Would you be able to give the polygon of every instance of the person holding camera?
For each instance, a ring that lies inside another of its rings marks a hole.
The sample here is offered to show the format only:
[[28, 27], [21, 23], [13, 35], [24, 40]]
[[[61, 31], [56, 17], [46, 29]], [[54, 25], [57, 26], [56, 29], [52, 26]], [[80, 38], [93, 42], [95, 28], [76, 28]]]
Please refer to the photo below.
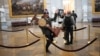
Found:
[[60, 25], [62, 23], [63, 19], [61, 17], [63, 13], [63, 9], [57, 9], [54, 15], [54, 21], [59, 23]]

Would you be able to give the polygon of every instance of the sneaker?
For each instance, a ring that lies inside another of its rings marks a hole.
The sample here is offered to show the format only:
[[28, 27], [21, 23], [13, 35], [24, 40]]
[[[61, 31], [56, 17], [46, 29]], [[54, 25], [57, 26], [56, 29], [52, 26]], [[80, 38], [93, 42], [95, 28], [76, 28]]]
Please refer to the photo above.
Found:
[[53, 43], [57, 43], [58, 42], [54, 40]]
[[75, 25], [74, 29], [76, 30], [77, 29]]
[[73, 44], [73, 42], [70, 42], [70, 44]]
[[65, 43], [66, 43], [65, 39], [64, 42]]
[[66, 40], [66, 38], [64, 37], [62, 38]]
[[46, 50], [47, 53], [52, 53], [48, 50]]
[[65, 43], [65, 45], [70, 45], [70, 43]]

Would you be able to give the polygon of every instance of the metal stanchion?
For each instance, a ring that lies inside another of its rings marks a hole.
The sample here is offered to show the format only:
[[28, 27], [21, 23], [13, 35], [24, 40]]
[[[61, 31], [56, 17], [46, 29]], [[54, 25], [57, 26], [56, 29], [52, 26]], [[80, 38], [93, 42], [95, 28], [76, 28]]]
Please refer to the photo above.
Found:
[[76, 30], [75, 32], [75, 43], [76, 41]]
[[0, 13], [0, 29], [2, 29], [1, 26], [2, 28], [1, 22], [2, 24], [1, 19], [1, 10]]
[[26, 27], [26, 34], [27, 44], [28, 42], [28, 29]]
[[[16, 50], [14, 48], [13, 51], [13, 56], [17, 56], [14, 54], [16, 54]], [[16, 44], [15, 39], [16, 38], [13, 38], [14, 42], [12, 43]]]
[[28, 26], [27, 28], [28, 22], [28, 17], [27, 15], [26, 22], [26, 33], [27, 45], [28, 43]]
[[16, 56], [16, 51], [17, 50], [13, 49], [13, 56]]
[[95, 31], [95, 37], [98, 38], [99, 37], [97, 33]]
[[88, 43], [90, 43], [90, 25], [88, 25]]
[[44, 56], [46, 56], [46, 39], [45, 35], [42, 36], [44, 37], [40, 39], [43, 39], [44, 51]]
[[[56, 44], [57, 42], [57, 37], [54, 38], [56, 39], [52, 42]], [[57, 52], [56, 51], [56, 46], [55, 49], [55, 55], [53, 56], [56, 56]]]
[[[75, 21], [75, 26], [73, 28], [76, 30], [77, 26]], [[72, 34], [75, 34], [75, 42], [76, 42], [76, 31], [75, 31], [75, 33]], [[74, 32], [74, 31], [73, 31]]]

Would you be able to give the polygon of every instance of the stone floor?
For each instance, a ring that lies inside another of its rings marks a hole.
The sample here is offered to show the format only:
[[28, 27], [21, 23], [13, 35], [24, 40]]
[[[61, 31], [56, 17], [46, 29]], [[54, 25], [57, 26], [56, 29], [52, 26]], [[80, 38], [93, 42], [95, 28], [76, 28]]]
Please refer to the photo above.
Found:
[[[44, 39], [45, 37], [42, 33], [40, 28], [36, 25], [30, 26], [24, 26], [20, 27], [22, 26], [18, 27], [10, 28], [9, 29], [17, 30], [15, 29], [24, 29], [23, 31], [13, 32], [8, 32], [0, 31], [0, 45], [13, 46], [19, 46], [26, 45], [38, 39], [40, 39], [40, 41], [30, 46], [23, 48], [18, 48], [12, 49], [0, 47], [0, 56], [100, 56], [100, 28], [98, 27], [92, 27], [92, 24], [90, 23], [91, 24], [86, 23], [77, 23], [77, 28], [86, 27], [87, 27], [86, 29], [75, 32], [74, 33], [74, 43], [70, 45], [64, 45], [64, 41], [62, 37], [63, 37], [63, 31], [60, 32], [57, 38], [56, 36], [54, 39], [56, 42], [55, 44], [61, 47], [62, 48], [70, 50], [74, 50], [80, 48], [88, 43], [88, 41], [90, 41], [94, 39], [95, 37], [99, 37], [98, 38], [95, 42], [84, 49], [81, 50], [76, 52], [66, 52], [59, 49], [52, 45], [49, 48], [49, 50], [52, 52], [50, 53], [46, 53], [45, 50], [45, 43]], [[26, 30], [29, 30], [34, 33], [38, 36], [42, 38], [37, 38], [34, 36], [28, 31]], [[90, 25], [90, 28], [89, 26]]]

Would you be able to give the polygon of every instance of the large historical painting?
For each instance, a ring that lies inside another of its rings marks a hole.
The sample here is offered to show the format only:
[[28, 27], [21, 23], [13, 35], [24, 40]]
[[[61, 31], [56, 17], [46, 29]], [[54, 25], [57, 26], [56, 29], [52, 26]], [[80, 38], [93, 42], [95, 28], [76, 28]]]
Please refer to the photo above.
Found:
[[40, 14], [39, 15], [43, 13], [44, 8], [44, 4], [45, 4], [44, 0], [9, 0], [10, 13], [10, 17], [22, 17], [31, 16], [35, 14], [36, 13]]
[[100, 13], [100, 0], [93, 0], [93, 13]]

